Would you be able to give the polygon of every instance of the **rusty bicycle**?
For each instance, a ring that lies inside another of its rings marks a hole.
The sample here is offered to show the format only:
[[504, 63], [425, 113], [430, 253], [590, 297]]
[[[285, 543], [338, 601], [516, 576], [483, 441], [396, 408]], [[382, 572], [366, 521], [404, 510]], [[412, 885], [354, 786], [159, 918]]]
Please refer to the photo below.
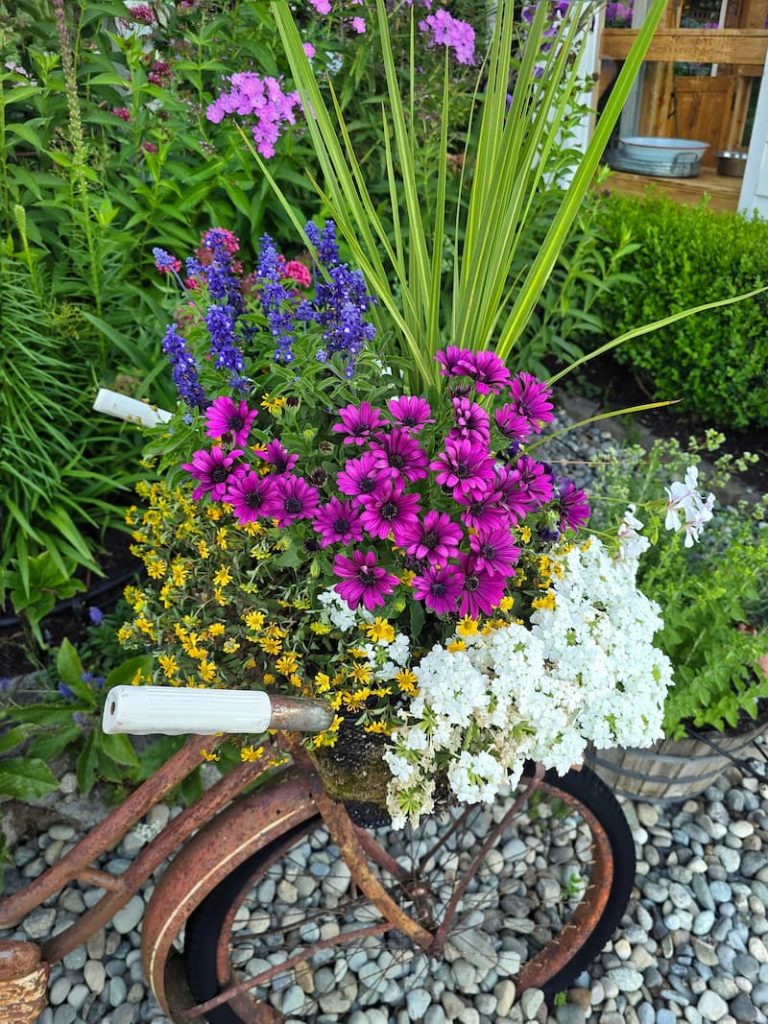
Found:
[[[225, 774], [154, 837], [120, 877], [92, 865], [98, 856], [109, 850], [201, 762], [201, 746], [224, 741], [224, 735], [192, 735], [177, 754], [42, 875], [0, 903], [0, 928], [9, 928], [68, 884], [98, 888], [103, 894], [75, 923], [40, 946], [15, 938], [0, 942], [0, 1019], [18, 1024], [32, 1024], [45, 1005], [49, 968], [109, 921], [167, 859], [173, 858], [156, 885], [143, 919], [141, 939], [143, 972], [164, 1013], [176, 1024], [262, 1024], [280, 1021], [344, 1020], [356, 1008], [380, 1007], [394, 1020], [410, 989], [430, 979], [443, 991], [462, 960], [463, 993], [493, 993], [501, 980], [512, 979], [518, 992], [538, 986], [551, 998], [588, 965], [612, 935], [626, 907], [634, 877], [634, 849], [630, 830], [615, 797], [587, 768], [560, 776], [529, 764], [517, 791], [500, 794], [493, 805], [446, 806], [414, 827], [396, 831], [382, 821], [359, 825], [344, 803], [330, 798], [298, 735], [326, 728], [328, 709], [322, 701], [264, 696], [268, 703], [269, 738], [258, 758]], [[160, 721], [142, 731], [184, 731], [183, 722], [172, 729]], [[193, 693], [204, 716], [205, 691]]]

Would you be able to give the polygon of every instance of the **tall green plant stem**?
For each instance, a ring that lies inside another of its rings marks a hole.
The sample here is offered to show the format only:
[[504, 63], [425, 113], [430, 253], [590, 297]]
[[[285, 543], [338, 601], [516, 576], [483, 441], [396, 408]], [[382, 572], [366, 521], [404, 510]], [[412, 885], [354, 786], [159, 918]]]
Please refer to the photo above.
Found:
[[101, 292], [96, 247], [91, 216], [89, 188], [86, 174], [87, 156], [78, 99], [76, 75], [67, 27], [64, 0], [53, 0], [54, 10], [65, 82], [69, 122], [69, 138], [72, 151], [72, 172], [75, 183], [75, 190], [79, 198], [83, 220], [83, 226], [89, 258], [89, 272], [93, 296], [98, 315], [102, 313]]

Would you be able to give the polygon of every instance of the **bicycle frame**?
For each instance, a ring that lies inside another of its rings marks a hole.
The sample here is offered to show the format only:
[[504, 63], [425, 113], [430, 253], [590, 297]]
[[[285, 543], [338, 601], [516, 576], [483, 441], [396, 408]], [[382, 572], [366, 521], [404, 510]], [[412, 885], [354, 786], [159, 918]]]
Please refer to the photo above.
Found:
[[[504, 818], [492, 831], [467, 871], [436, 933], [405, 912], [388, 894], [370, 866], [371, 861], [397, 876], [398, 866], [367, 832], [353, 824], [343, 805], [334, 801], [327, 794], [297, 736], [281, 735], [281, 748], [270, 742], [256, 761], [240, 765], [219, 780], [194, 803], [166, 825], [119, 877], [90, 866], [95, 858], [116, 846], [125, 833], [200, 763], [201, 745], [213, 746], [225, 739], [194, 736], [164, 765], [52, 867], [19, 892], [0, 902], [0, 927], [12, 926], [72, 880], [103, 889], [105, 894], [69, 928], [41, 944], [0, 940], [0, 1007], [15, 1024], [32, 1024], [44, 1007], [49, 968], [110, 921], [165, 859], [177, 854], [157, 888], [144, 919], [142, 946], [146, 937], [153, 954], [158, 951], [159, 967], [145, 954], [145, 973], [162, 1008], [174, 1020], [197, 1021], [209, 1010], [222, 1003], [245, 998], [248, 990], [269, 979], [263, 974], [234, 986], [203, 1004], [196, 1005], [182, 983], [181, 992], [166, 992], [165, 968], [175, 934], [168, 933], [167, 922], [179, 920], [180, 892], [189, 890], [189, 879], [228, 873], [230, 858], [255, 841], [259, 846], [285, 833], [282, 805], [291, 786], [281, 782], [270, 791], [234, 799], [287, 747], [298, 770], [292, 782], [308, 795], [349, 867], [353, 881], [380, 911], [386, 920], [363, 928], [359, 935], [376, 935], [396, 927], [430, 955], [439, 955], [462, 893], [478, 869], [484, 855], [511, 818], [541, 780], [543, 773], [539, 766]], [[208, 829], [185, 846], [190, 837], [207, 823]], [[311, 955], [323, 942], [302, 951], [302, 958]], [[281, 829], [272, 836], [275, 820]]]

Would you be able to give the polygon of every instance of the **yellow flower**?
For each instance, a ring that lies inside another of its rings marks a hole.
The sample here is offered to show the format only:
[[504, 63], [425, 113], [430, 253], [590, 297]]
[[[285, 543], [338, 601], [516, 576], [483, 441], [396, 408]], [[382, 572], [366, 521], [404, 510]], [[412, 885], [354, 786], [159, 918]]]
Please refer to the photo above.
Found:
[[216, 545], [223, 550], [228, 550], [228, 527], [219, 527], [216, 532]]
[[208, 505], [205, 509], [205, 514], [208, 519], [214, 522], [218, 522], [221, 518], [222, 513], [220, 508], [214, 505]]
[[462, 637], [469, 637], [478, 633], [478, 622], [474, 619], [468, 616], [464, 616], [457, 624], [457, 633]]
[[167, 678], [173, 677], [178, 672], [179, 667], [173, 655], [159, 655], [158, 660], [164, 674]]
[[452, 653], [458, 651], [467, 650], [466, 645], [463, 640], [453, 640], [447, 644], [447, 650]]
[[225, 594], [220, 588], [214, 588], [214, 597], [218, 605], [223, 607], [231, 603], [231, 598]]
[[401, 691], [410, 696], [414, 696], [417, 691], [416, 687], [417, 679], [412, 670], [408, 668], [404, 668], [399, 672], [394, 677]]
[[263, 613], [259, 612], [248, 612], [241, 616], [248, 629], [252, 630], [257, 633], [261, 631], [263, 627], [265, 618]]
[[207, 633], [210, 637], [214, 637], [224, 635], [226, 627], [223, 623], [212, 623], [207, 629]]
[[216, 587], [223, 587], [232, 582], [232, 575], [230, 569], [226, 566], [221, 566], [213, 576], [213, 582]]
[[376, 721], [368, 723], [364, 728], [364, 732], [368, 733], [389, 735], [392, 731], [392, 725], [383, 721]]
[[223, 642], [223, 651], [228, 654], [235, 653], [240, 647], [240, 643], [236, 639], [232, 638], [229, 638]]
[[555, 595], [553, 591], [549, 591], [546, 595], [536, 598], [532, 602], [532, 606], [537, 609], [555, 610]]
[[264, 754], [264, 747], [260, 745], [257, 749], [252, 746], [243, 746], [240, 751], [240, 757], [242, 762], [253, 762], [259, 759]]
[[220, 754], [216, 752], [211, 752], [204, 748], [200, 750], [200, 754], [203, 759], [208, 762], [215, 762], [220, 760]]
[[343, 721], [342, 716], [336, 715], [331, 725], [328, 730], [315, 736], [312, 741], [312, 745], [316, 748], [326, 746], [332, 747], [336, 744], [338, 730]]
[[267, 636], [268, 637], [260, 637], [257, 641], [262, 650], [267, 654], [276, 655], [280, 654], [282, 647], [282, 641], [276, 638]]
[[520, 529], [520, 537], [523, 543], [527, 544], [530, 542], [532, 534], [530, 527], [525, 526]]
[[171, 589], [170, 583], [165, 583], [159, 593], [159, 598], [164, 608], [169, 610], [173, 605], [173, 601], [170, 595]]
[[137, 686], [139, 685], [147, 678], [147, 681], [151, 681], [146, 677], [139, 667], [130, 681], [130, 685]]
[[303, 686], [303, 682], [300, 676], [294, 673], [289, 676], [289, 683], [296, 688], [300, 688]]
[[151, 639], [154, 639], [154, 628], [148, 619], [142, 614], [141, 614], [135, 618], [135, 627]]
[[272, 623], [267, 626], [266, 632], [267, 636], [275, 638], [285, 638], [288, 634], [287, 630], [274, 623]]
[[415, 571], [408, 569], [410, 570], [404, 570], [400, 575], [400, 580], [403, 584], [410, 587], [416, 575]]
[[268, 685], [275, 683], [276, 677], [271, 673], [264, 673], [263, 677], [263, 682]]
[[237, 529], [248, 536], [254, 537], [259, 535], [263, 532], [263, 528], [261, 524], [257, 522], [251, 522], [249, 523], [244, 523], [238, 524]]
[[167, 563], [161, 559], [151, 559], [146, 565], [148, 575], [154, 579], [163, 579], [167, 570]]
[[117, 639], [120, 644], [124, 644], [134, 636], [134, 629], [130, 624], [124, 623], [119, 629], [117, 633]]
[[281, 396], [273, 397], [268, 394], [264, 394], [260, 403], [263, 408], [272, 415], [279, 415], [287, 402], [286, 398]]
[[318, 635], [326, 635], [331, 632], [331, 626], [327, 624], [317, 621], [315, 621], [310, 624], [310, 630]]
[[371, 679], [372, 673], [371, 667], [368, 665], [355, 664], [348, 672], [348, 677], [354, 679], [357, 683], [362, 684], [368, 683]]
[[330, 679], [327, 674], [320, 672], [315, 677], [314, 684], [315, 682], [315, 689], [317, 693], [326, 693], [330, 688]]
[[390, 643], [394, 641], [395, 637], [395, 632], [388, 620], [377, 616], [373, 622], [364, 627], [370, 639], [376, 642], [382, 642]]
[[210, 555], [210, 550], [207, 543], [203, 540], [199, 540], [196, 545], [197, 551], [201, 559], [207, 559]]
[[361, 648], [351, 648], [348, 653], [351, 657], [359, 659], [367, 659], [367, 652]]
[[512, 609], [514, 603], [514, 599], [509, 596], [504, 596], [499, 603], [499, 608], [502, 612], [506, 612]]
[[174, 586], [182, 587], [186, 583], [189, 573], [190, 568], [188, 564], [179, 559], [175, 559], [171, 566], [171, 579]]
[[276, 663], [277, 670], [282, 674], [288, 676], [295, 672], [298, 667], [298, 655], [294, 652], [286, 652], [280, 657]]
[[585, 552], [588, 551], [591, 546], [591, 538], [587, 538], [584, 542], [580, 547], [581, 551]]
[[216, 665], [205, 658], [200, 661], [199, 670], [200, 675], [205, 682], [210, 683], [214, 681], [216, 677]]

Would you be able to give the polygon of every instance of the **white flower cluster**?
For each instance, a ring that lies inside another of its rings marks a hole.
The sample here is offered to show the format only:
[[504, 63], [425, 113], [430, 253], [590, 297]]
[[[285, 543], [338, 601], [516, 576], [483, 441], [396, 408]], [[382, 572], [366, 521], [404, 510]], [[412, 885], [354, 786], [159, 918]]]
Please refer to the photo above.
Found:
[[395, 633], [394, 640], [390, 641], [383, 638], [377, 639], [375, 643], [366, 643], [359, 645], [366, 653], [369, 664], [373, 670], [374, 678], [380, 681], [390, 681], [407, 665], [410, 657], [410, 638], [403, 633]]
[[701, 531], [705, 523], [711, 520], [713, 516], [714, 494], [710, 493], [706, 498], [698, 491], [698, 468], [692, 465], [687, 471], [683, 482], [675, 481], [665, 489], [668, 497], [665, 526], [669, 530], [679, 531], [682, 527], [685, 532], [685, 547], [691, 547], [700, 539]]
[[433, 809], [435, 779], [442, 768], [457, 799], [468, 803], [491, 800], [504, 784], [517, 784], [526, 758], [563, 773], [581, 759], [589, 740], [597, 747], [649, 745], [662, 736], [663, 703], [673, 674], [669, 659], [652, 646], [653, 633], [662, 626], [658, 607], [636, 589], [634, 561], [614, 562], [597, 539], [558, 557], [564, 571], [555, 588], [555, 607], [535, 610], [529, 626], [513, 623], [465, 639], [466, 650], [452, 650], [437, 644], [415, 670], [419, 689], [386, 757], [393, 774], [387, 801], [396, 828]]
[[333, 626], [345, 632], [355, 627], [363, 616], [372, 617], [362, 609], [358, 612], [352, 609], [334, 589], [327, 589], [318, 595], [318, 600], [324, 609], [323, 618], [327, 619]]

